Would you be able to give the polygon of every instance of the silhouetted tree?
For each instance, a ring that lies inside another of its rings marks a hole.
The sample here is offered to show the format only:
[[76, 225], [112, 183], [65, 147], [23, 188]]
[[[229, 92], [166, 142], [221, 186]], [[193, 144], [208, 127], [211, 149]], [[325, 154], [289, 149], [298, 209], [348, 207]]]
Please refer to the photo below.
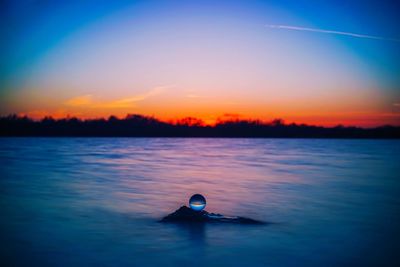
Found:
[[176, 125], [185, 126], [194, 127], [192, 126], [201, 127], [205, 125], [205, 124], [203, 120], [192, 117], [188, 117], [181, 119], [176, 122]]

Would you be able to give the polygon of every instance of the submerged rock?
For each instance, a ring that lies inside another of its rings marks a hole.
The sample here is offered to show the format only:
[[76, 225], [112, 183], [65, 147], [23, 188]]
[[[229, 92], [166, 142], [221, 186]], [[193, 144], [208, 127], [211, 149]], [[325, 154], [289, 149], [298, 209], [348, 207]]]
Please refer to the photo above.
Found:
[[213, 222], [220, 223], [226, 223], [247, 224], [265, 224], [265, 222], [260, 221], [244, 217], [231, 217], [225, 216], [220, 214], [210, 213], [204, 210], [200, 211], [196, 211], [186, 206], [179, 207], [179, 209], [163, 218], [160, 222], [168, 222], [191, 223], [210, 223], [208, 222], [215, 223]]

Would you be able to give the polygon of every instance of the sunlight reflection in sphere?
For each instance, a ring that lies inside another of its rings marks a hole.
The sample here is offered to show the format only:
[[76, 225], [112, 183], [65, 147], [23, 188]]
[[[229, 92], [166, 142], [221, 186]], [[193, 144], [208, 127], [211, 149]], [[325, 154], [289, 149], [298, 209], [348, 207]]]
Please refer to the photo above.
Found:
[[192, 196], [189, 201], [190, 208], [196, 211], [200, 211], [204, 209], [206, 205], [206, 200], [203, 195], [198, 194], [196, 194]]

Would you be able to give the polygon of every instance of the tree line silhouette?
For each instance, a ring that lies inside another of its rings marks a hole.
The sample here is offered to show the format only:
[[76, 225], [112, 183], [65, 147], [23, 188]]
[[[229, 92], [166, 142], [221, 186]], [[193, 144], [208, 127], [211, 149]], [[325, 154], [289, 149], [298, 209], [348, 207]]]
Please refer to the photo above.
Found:
[[54, 119], [50, 117], [46, 117], [40, 120], [34, 120], [25, 116], [12, 115], [0, 117], [0, 136], [38, 136], [83, 137], [87, 136], [96, 137], [247, 137], [264, 138], [268, 137], [297, 138], [400, 138], [400, 126], [384, 126], [373, 128], [347, 127], [339, 125], [334, 127], [326, 127], [301, 124], [285, 124], [283, 120], [277, 119], [270, 122], [263, 122], [259, 120], [236, 120], [219, 121], [213, 126], [205, 125], [203, 121], [190, 117], [179, 120], [176, 122], [165, 122], [152, 117], [135, 114], [128, 114], [123, 120], [111, 115], [108, 119], [90, 119], [84, 120], [73, 117], [72, 118]]

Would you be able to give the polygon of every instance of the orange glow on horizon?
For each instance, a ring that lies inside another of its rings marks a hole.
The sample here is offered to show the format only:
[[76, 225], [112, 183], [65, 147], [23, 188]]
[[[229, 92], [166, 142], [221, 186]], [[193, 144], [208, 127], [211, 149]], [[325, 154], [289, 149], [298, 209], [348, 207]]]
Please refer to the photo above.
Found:
[[115, 116], [119, 119], [124, 119], [129, 114], [136, 114], [151, 117], [166, 122], [175, 124], [182, 123], [193, 124], [189, 121], [203, 125], [213, 126], [220, 122], [244, 120], [258, 120], [265, 123], [270, 122], [275, 119], [282, 119], [286, 125], [291, 123], [312, 125], [330, 127], [340, 125], [347, 126], [370, 127], [374, 127], [386, 125], [400, 126], [400, 115], [391, 113], [378, 113], [374, 114], [370, 113], [362, 114], [328, 114], [319, 116], [291, 114], [288, 114], [284, 116], [250, 116], [234, 113], [224, 113], [219, 115], [215, 115], [211, 113], [188, 113], [189, 115], [185, 116], [184, 113], [180, 113], [173, 116], [163, 116], [160, 114], [153, 114], [135, 113], [135, 112], [107, 114], [99, 111], [99, 115], [91, 115], [83, 113], [71, 113], [64, 110], [59, 110], [53, 113], [37, 110], [39, 111], [22, 112], [17, 115], [21, 116], [26, 116], [35, 120], [39, 120], [49, 116], [55, 119], [71, 118], [75, 117], [79, 119], [107, 119], [111, 116]]
[[48, 116], [58, 119], [70, 117], [76, 117], [82, 119], [108, 118], [112, 115], [120, 119], [125, 118], [127, 114], [138, 114], [153, 117], [162, 121], [174, 123], [188, 117], [199, 119], [207, 125], [215, 125], [218, 121], [237, 120], [259, 120], [263, 122], [269, 122], [277, 118], [282, 119], [288, 124], [292, 123], [325, 126], [333, 126], [340, 125], [349, 126], [372, 127], [384, 125], [400, 125], [400, 105], [392, 102], [393, 98], [371, 91], [365, 90], [364, 94], [355, 96], [352, 90], [327, 92], [321, 96], [306, 93], [290, 95], [268, 87], [263, 89], [263, 96], [240, 91], [230, 94], [221, 90], [197, 90], [193, 89], [187, 90], [172, 84], [167, 84], [133, 92], [116, 92], [113, 96], [107, 93], [93, 92], [89, 91], [85, 94], [73, 94], [66, 90], [60, 90], [60, 94], [45, 94], [50, 88], [37, 89], [28, 93], [14, 94], [5, 109], [1, 115], [5, 115], [14, 113], [23, 116], [27, 116], [37, 120]]

